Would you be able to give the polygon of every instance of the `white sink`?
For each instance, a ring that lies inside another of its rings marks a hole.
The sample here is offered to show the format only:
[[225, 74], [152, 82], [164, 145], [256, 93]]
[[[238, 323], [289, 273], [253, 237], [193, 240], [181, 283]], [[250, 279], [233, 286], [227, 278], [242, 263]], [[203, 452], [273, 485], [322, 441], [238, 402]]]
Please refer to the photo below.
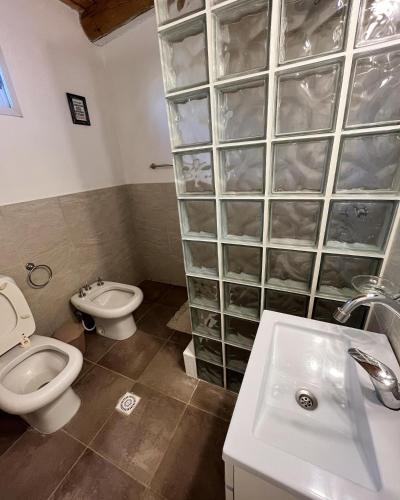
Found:
[[[277, 313], [264, 312], [224, 447], [224, 458], [240, 467], [303, 497], [317, 499], [400, 499], [399, 465], [400, 461], [400, 413], [383, 407], [377, 400], [368, 376], [346, 352], [350, 346], [358, 347], [384, 362], [399, 374], [398, 364], [385, 336], [363, 331]], [[312, 392], [318, 403], [314, 410], [308, 412], [297, 403], [295, 396], [299, 388]]]

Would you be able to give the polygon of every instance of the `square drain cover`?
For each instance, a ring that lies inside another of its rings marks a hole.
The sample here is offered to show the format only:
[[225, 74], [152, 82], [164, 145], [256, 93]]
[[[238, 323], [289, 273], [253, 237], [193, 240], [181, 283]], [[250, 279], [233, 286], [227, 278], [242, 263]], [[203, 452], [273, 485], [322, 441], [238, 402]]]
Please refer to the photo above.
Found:
[[115, 408], [116, 408], [116, 410], [125, 415], [130, 415], [136, 407], [140, 401], [141, 398], [133, 393], [127, 392], [119, 399], [117, 404]]

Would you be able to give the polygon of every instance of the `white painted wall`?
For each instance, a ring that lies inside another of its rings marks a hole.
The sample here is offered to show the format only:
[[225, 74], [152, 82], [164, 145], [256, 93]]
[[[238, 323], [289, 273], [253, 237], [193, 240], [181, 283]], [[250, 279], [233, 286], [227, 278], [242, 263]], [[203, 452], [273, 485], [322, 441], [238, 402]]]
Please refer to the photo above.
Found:
[[162, 79], [155, 15], [153, 9], [123, 28], [106, 43], [101, 49], [113, 91], [116, 117], [114, 121], [119, 142], [125, 176], [129, 183], [173, 182], [173, 169], [149, 170], [150, 163], [172, 163], [171, 153]]
[[[77, 13], [57, 0], [0, 0], [0, 43], [17, 95], [23, 117], [0, 116], [0, 205], [83, 191], [127, 183], [173, 182], [173, 169], [149, 170], [150, 163], [171, 163], [171, 157], [154, 10], [135, 20], [115, 34], [102, 46], [95, 46], [87, 39], [80, 25]], [[92, 125], [88, 127], [72, 124], [65, 92], [86, 96]]]
[[[82, 30], [76, 12], [57, 0], [0, 0], [0, 44], [10, 72], [24, 118], [0, 116], [0, 205], [121, 184], [126, 182], [115, 134], [108, 107], [110, 100], [106, 83], [107, 73], [100, 53], [102, 49], [89, 42]], [[73, 125], [66, 100], [65, 91], [86, 96], [92, 123], [91, 127]]]

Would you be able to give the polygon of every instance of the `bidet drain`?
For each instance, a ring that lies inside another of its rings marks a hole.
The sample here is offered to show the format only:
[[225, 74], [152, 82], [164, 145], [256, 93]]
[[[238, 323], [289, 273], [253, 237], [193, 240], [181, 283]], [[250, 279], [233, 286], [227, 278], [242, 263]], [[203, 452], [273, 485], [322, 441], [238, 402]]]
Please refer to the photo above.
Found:
[[309, 391], [305, 389], [300, 389], [296, 392], [295, 396], [297, 403], [304, 409], [308, 411], [314, 410], [318, 407], [318, 402], [315, 396]]

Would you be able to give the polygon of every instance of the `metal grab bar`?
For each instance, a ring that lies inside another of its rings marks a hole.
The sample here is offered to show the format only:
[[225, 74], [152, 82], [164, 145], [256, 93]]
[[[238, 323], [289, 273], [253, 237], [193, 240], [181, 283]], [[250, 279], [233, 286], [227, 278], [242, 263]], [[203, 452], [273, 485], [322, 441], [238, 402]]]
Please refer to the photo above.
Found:
[[173, 167], [173, 165], [171, 164], [158, 164], [152, 163], [150, 166], [151, 169], [163, 168], [168, 167]]

